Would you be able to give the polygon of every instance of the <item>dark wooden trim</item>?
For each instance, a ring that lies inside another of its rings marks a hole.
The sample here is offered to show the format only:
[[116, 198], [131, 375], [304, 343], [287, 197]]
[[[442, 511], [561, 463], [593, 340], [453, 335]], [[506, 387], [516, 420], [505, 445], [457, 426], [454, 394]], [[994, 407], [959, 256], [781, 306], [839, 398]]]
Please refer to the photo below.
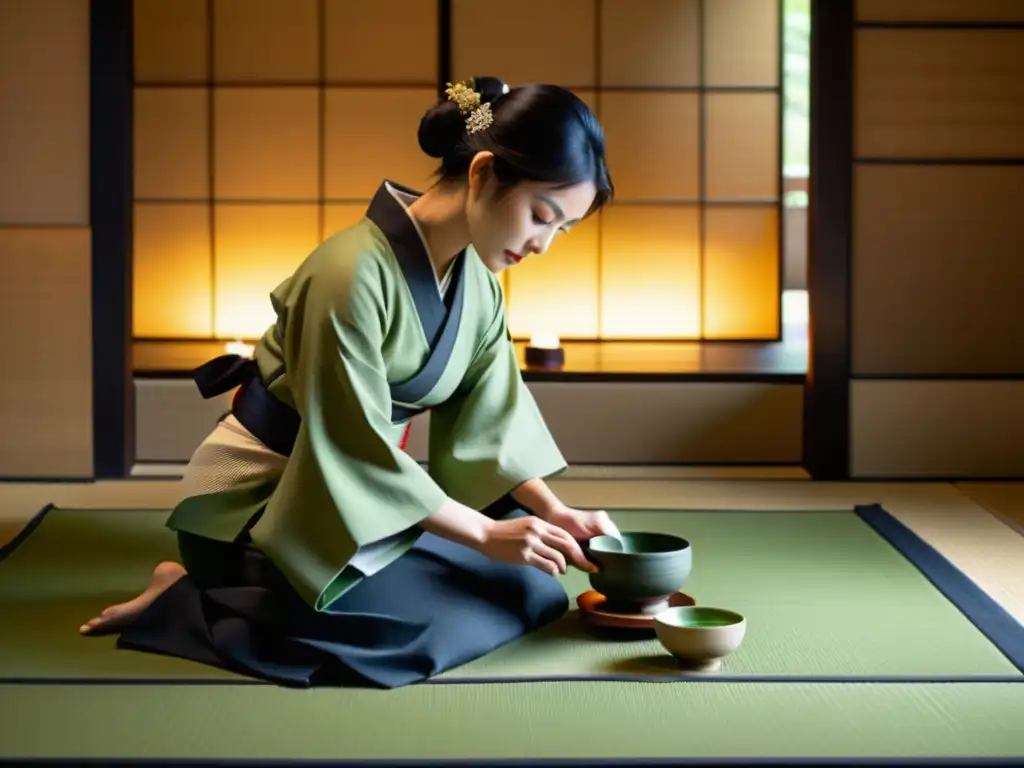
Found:
[[[698, 36], [697, 53], [698, 84], [697, 89], [698, 96], [697, 177], [699, 199], [704, 200], [707, 195], [707, 149], [708, 97], [704, 89], [706, 85], [706, 38], [707, 0], [698, 0], [696, 4]], [[707, 207], [699, 204], [697, 241], [699, 300], [699, 328], [698, 335], [703, 341], [707, 325], [707, 290], [706, 267], [707, 237]], [[599, 286], [599, 304], [601, 298]]]
[[1006, 372], [998, 373], [933, 373], [878, 373], [854, 374], [850, 376], [850, 381], [925, 382], [991, 382], [1024, 381], [1024, 372], [1010, 373]]
[[805, 375], [801, 373], [767, 372], [674, 372], [663, 373], [643, 372], [598, 372], [594, 373], [570, 371], [547, 370], [539, 368], [521, 367], [523, 381], [530, 382], [572, 383], [594, 384], [599, 383], [688, 383], [715, 384], [766, 384], [800, 386], [805, 383]]
[[437, 88], [439, 97], [443, 95], [447, 83], [452, 81], [451, 51], [452, 31], [452, 15], [451, 0], [438, 0], [438, 27], [437, 31], [438, 37], [438, 77]]
[[[136, 84], [140, 88], [165, 89], [202, 89], [208, 87], [223, 89], [314, 89], [322, 87], [340, 90], [425, 89], [434, 87], [434, 83], [418, 81], [396, 82], [375, 82], [331, 80], [320, 81], [270, 80], [222, 81], [182, 80], [178, 81], [141, 81]], [[584, 85], [560, 84], [572, 91], [600, 91], [610, 93], [664, 93], [681, 94], [685, 93], [762, 94], [779, 93], [781, 88], [777, 86], [754, 85], [746, 86], [722, 85], [703, 86], [697, 85], [660, 85], [600, 86], [592, 84]], [[447, 79], [440, 81], [443, 90], [444, 84], [451, 81], [450, 57], [450, 25], [444, 26], [445, 19], [451, 17], [440, 9], [439, 24], [439, 59], [445, 56], [446, 62], [439, 65], [439, 75], [443, 74]], [[451, 0], [438, 0], [442, 6]], [[456, 73], [459, 78], [473, 76]]]
[[[566, 384], [571, 383], [589, 384], [610, 383], [649, 384], [653, 383], [670, 384], [698, 383], [703, 384], [764, 384], [794, 386], [803, 386], [805, 379], [804, 373], [780, 372], [730, 372], [726, 371], [710, 372], [608, 372], [564, 371], [520, 366], [523, 381]], [[135, 380], [183, 381], [192, 379], [190, 371], [178, 370], [143, 370], [135, 372]], [[722, 462], [713, 462], [716, 466]], [[740, 462], [745, 465], [751, 462]]]
[[1017, 166], [1024, 165], [1024, 158], [1020, 157], [881, 157], [863, 156], [855, 158], [855, 164], [862, 165], [925, 166]]
[[[216, 196], [216, 90], [213, 85], [216, 77], [216, 15], [213, 0], [205, 0], [206, 26], [205, 44], [207, 60], [205, 90], [207, 111], [206, 122], [207, 192], [212, 201]], [[216, 208], [211, 205], [207, 211], [207, 243], [209, 251], [209, 324], [211, 335], [216, 335], [217, 322], [218, 298], [217, 283]]]
[[1024, 20], [1017, 21], [858, 21], [855, 25], [855, 29], [911, 30], [960, 31], [974, 31], [983, 30], [988, 31], [1019, 30], [1024, 29]]
[[[602, 55], [604, 34], [603, 13], [603, 0], [593, 0], [594, 26], [592, 69], [593, 78], [596, 88], [592, 91], [594, 115], [599, 121], [602, 110], [601, 98], [603, 82], [602, 71]], [[605, 267], [604, 252], [604, 209], [596, 214], [596, 283], [597, 288], [596, 315], [596, 328], [598, 337], [603, 336], [606, 317], [604, 303], [601, 299], [601, 288], [604, 284]], [[507, 277], [503, 282], [508, 295], [511, 279]]]
[[777, 43], [778, 47], [777, 76], [778, 80], [777, 117], [777, 200], [773, 202], [776, 211], [777, 245], [777, 322], [776, 337], [781, 340], [785, 333], [783, 316], [784, 310], [783, 294], [786, 281], [786, 231], [785, 220], [786, 212], [785, 197], [786, 193], [785, 160], [785, 119], [786, 109], [785, 68], [786, 48], [785, 0], [777, 0]]
[[127, 477], [134, 457], [134, 407], [132, 365], [132, 298], [133, 90], [133, 0], [91, 0], [90, 5], [90, 179], [92, 346], [93, 450], [94, 476], [98, 479]]
[[[706, 347], [747, 347], [753, 350], [762, 350], [785, 345], [788, 341], [768, 337], [758, 338], [721, 338], [711, 337], [702, 339], [696, 336], [676, 337], [617, 337], [606, 339], [596, 339], [592, 337], [560, 336], [560, 341], [564, 344], [579, 343], [601, 345], [641, 344], [648, 345], [671, 344], [689, 344], [695, 348]], [[167, 337], [139, 335], [134, 337], [134, 343], [151, 344], [206, 344], [223, 345], [231, 341], [238, 341], [253, 345], [259, 342], [259, 337], [235, 339], [215, 336]], [[512, 334], [513, 341], [517, 343], [529, 341], [530, 334]]]
[[[222, 198], [204, 196], [200, 197], [135, 197], [135, 203], [157, 205], [165, 204], [176, 205], [181, 204], [204, 205], [231, 205], [235, 206], [248, 205], [293, 205], [356, 204], [369, 205], [370, 198], [262, 198], [258, 197], [246, 198]], [[615, 206], [642, 206], [646, 205], [663, 206], [670, 205], [699, 207], [751, 207], [778, 208], [783, 202], [783, 198], [704, 198], [642, 198], [619, 200], [616, 197]]]
[[809, 355], [805, 402], [804, 434], [805, 468], [815, 480], [846, 480], [850, 472], [850, 418], [851, 292], [853, 129], [854, 0], [811, 0], [811, 126], [810, 147], [808, 287], [810, 308]]
[[327, 172], [326, 164], [327, 122], [327, 93], [326, 84], [328, 75], [327, 54], [327, 32], [328, 16], [326, 0], [317, 0], [318, 71], [317, 106], [318, 155], [317, 170], [317, 242], [321, 242], [327, 237], [326, 226], [326, 209], [325, 205]]
[[[312, 90], [322, 88], [344, 90], [396, 90], [429, 89], [434, 87], [434, 83], [421, 81], [387, 82], [351, 81], [321, 79], [313, 80], [254, 80], [236, 81], [216, 80], [212, 75], [203, 80], [157, 81], [137, 81], [136, 86], [141, 89], [184, 89], [202, 90], [207, 88], [224, 89], [301, 89]], [[208, 27], [208, 37], [213, 37], [212, 27]], [[210, 59], [209, 67], [213, 68], [213, 59]]]

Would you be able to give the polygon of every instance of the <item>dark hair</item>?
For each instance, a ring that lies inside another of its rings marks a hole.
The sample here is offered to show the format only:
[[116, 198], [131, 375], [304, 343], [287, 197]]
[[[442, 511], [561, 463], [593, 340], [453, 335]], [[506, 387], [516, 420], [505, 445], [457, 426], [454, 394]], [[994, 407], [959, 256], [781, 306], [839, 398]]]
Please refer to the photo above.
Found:
[[469, 134], [465, 116], [456, 103], [443, 96], [422, 118], [418, 133], [419, 144], [425, 153], [442, 161], [437, 173], [442, 182], [465, 178], [473, 158], [481, 151], [493, 152], [495, 177], [502, 188], [524, 181], [544, 182], [563, 187], [591, 180], [597, 186], [597, 196], [589, 214], [609, 203], [614, 191], [605, 159], [605, 139], [597, 118], [584, 102], [568, 90], [554, 85], [534, 84], [509, 90], [502, 80], [494, 77], [477, 77], [465, 83], [480, 94], [481, 102], [490, 105], [494, 122], [483, 130]]

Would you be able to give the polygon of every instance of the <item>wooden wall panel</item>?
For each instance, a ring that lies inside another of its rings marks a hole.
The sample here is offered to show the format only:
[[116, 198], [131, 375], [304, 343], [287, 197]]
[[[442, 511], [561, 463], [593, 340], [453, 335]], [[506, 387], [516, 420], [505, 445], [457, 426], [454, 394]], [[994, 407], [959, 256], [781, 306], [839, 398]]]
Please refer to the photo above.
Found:
[[31, 0], [0, 3], [0, 176], [0, 225], [89, 226], [89, 5], [83, 0]]
[[1024, 476], [1021, 446], [1024, 442], [1024, 320], [1019, 306], [1023, 282], [1024, 210], [1019, 191], [1024, 181], [1024, 69], [1018, 54], [1024, 44], [1023, 5], [995, 0], [967, 4], [936, 0], [877, 2], [862, 0], [856, 6], [863, 26], [855, 31], [853, 232], [851, 282], [851, 473], [857, 477], [971, 478]]
[[0, 357], [10, 364], [0, 378], [0, 478], [91, 477], [93, 469], [91, 290], [91, 254], [89, 194], [89, 4], [83, 0], [36, 0], [0, 3], [0, 179], [0, 328]]
[[864, 29], [857, 32], [855, 90], [855, 150], [859, 156], [927, 158], [991, 158], [1024, 156], [1024, 56], [1024, 29], [964, 30], [936, 29], [907, 30], [885, 29]]
[[944, 478], [1024, 477], [1024, 407], [1024, 381], [908, 381], [854, 381], [851, 394], [851, 474], [858, 478]]
[[970, 166], [869, 166], [860, 166], [855, 176], [853, 273], [852, 358], [854, 375], [935, 375], [1024, 374], [1024, 312], [1020, 311], [1024, 282], [1024, 195], [1024, 166], [996, 167]]

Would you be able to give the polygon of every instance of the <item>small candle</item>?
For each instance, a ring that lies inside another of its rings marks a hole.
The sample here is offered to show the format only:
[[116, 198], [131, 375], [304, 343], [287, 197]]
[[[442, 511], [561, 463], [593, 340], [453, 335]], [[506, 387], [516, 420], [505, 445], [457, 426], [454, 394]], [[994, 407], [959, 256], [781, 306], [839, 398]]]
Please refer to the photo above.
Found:
[[531, 347], [539, 349], [549, 349], [551, 350], [558, 349], [560, 345], [560, 341], [557, 335], [545, 333], [539, 333], [531, 336], [530, 343]]
[[561, 348], [559, 338], [556, 334], [544, 333], [531, 334], [530, 342], [525, 350], [525, 361], [528, 367], [535, 368], [561, 368], [565, 361], [565, 351]]
[[225, 347], [227, 354], [236, 355], [247, 358], [251, 358], [255, 350], [254, 346], [245, 343], [241, 341], [228, 342]]

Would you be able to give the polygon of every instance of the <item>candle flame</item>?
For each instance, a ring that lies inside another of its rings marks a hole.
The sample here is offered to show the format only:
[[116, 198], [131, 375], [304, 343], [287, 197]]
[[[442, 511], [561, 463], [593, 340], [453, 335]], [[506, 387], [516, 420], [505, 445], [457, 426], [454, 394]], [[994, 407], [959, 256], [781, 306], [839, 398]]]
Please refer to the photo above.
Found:
[[560, 345], [560, 341], [558, 335], [547, 333], [539, 333], [531, 336], [530, 343], [530, 347], [541, 349], [558, 349]]

